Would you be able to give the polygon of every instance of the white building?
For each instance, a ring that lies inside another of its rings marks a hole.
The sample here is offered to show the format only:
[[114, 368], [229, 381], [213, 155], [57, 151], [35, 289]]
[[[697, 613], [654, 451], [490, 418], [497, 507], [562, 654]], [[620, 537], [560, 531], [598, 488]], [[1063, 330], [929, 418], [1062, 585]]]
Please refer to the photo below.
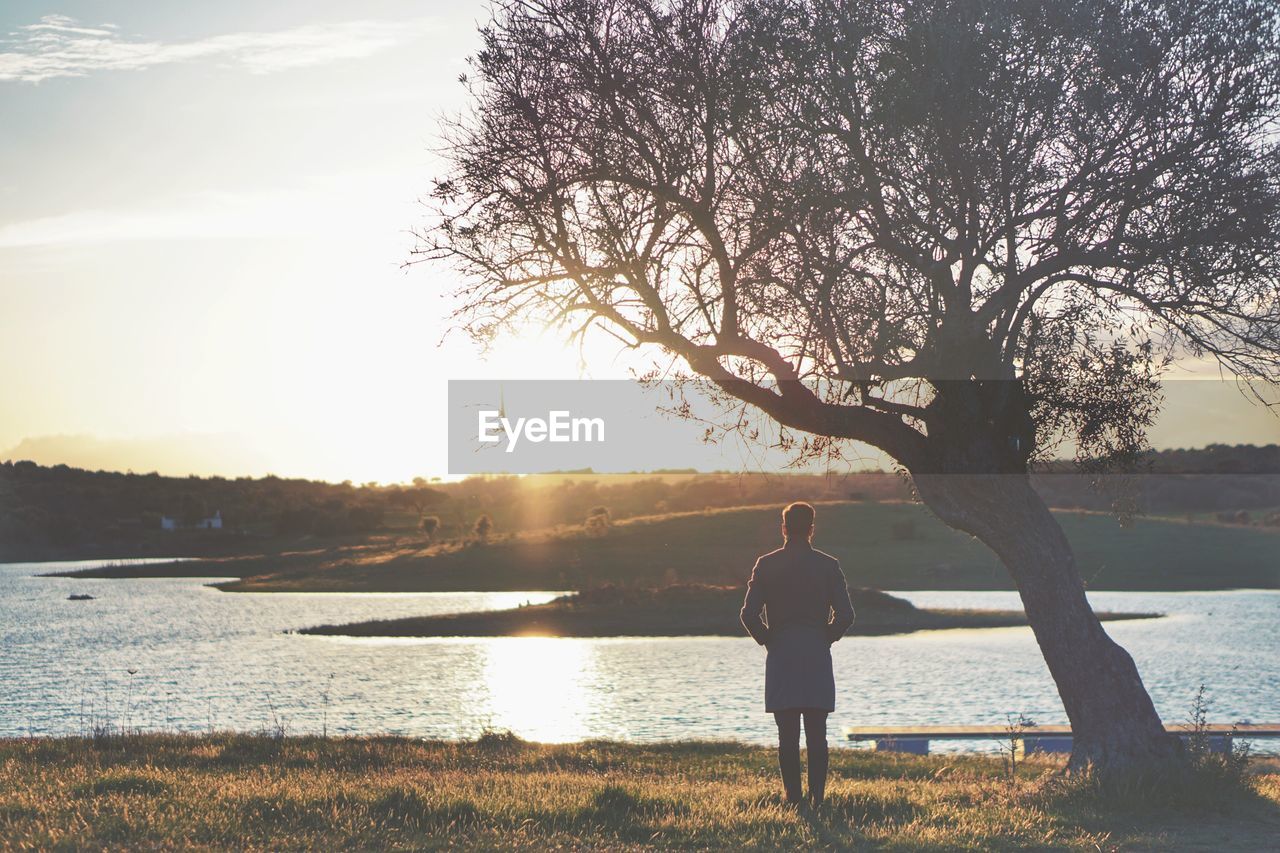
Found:
[[[221, 530], [223, 527], [223, 521], [219, 511], [215, 511], [213, 516], [202, 519], [190, 526], [194, 529], [212, 529]], [[175, 518], [164, 515], [161, 516], [160, 525], [162, 530], [173, 531], [186, 527]]]
[[200, 520], [194, 527], [201, 529], [222, 529], [223, 524], [219, 510], [215, 512], [213, 516]]

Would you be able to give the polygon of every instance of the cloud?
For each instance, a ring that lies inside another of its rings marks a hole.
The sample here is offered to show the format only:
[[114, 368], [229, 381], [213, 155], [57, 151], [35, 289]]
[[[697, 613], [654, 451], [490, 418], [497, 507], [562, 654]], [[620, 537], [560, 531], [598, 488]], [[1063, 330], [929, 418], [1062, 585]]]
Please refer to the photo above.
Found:
[[67, 16], [57, 14], [44, 16], [39, 23], [20, 27], [20, 31], [39, 33], [43, 32], [98, 36], [112, 36], [117, 28], [114, 24], [105, 24], [95, 28], [80, 26], [77, 20]]
[[46, 15], [36, 24], [21, 26], [0, 44], [0, 81], [38, 82], [59, 77], [81, 77], [97, 71], [140, 70], [167, 64], [200, 61], [215, 61], [237, 66], [257, 74], [317, 65], [334, 61], [368, 56], [403, 42], [424, 30], [426, 21], [359, 20], [334, 23], [310, 24], [272, 32], [241, 32], [179, 42], [133, 40], [120, 34], [116, 26], [109, 24], [89, 26], [65, 15]]

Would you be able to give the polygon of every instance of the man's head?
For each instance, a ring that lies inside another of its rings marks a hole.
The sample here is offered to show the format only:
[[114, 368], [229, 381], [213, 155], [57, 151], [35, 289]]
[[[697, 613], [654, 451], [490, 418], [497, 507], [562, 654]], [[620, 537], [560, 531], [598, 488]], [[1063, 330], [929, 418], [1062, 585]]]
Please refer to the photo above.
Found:
[[813, 533], [815, 518], [815, 511], [813, 506], [806, 502], [798, 501], [792, 503], [785, 507], [782, 513], [782, 529], [784, 537], [789, 541], [807, 541], [811, 539]]

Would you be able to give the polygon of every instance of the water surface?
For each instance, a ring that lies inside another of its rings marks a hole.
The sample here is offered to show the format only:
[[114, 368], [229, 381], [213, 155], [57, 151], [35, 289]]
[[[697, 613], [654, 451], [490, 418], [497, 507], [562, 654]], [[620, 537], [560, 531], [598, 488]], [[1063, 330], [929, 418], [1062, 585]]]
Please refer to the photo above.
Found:
[[[67, 564], [0, 564], [0, 736], [84, 733], [103, 725], [172, 730], [270, 730], [280, 725], [292, 733], [391, 733], [437, 738], [473, 737], [485, 728], [506, 729], [531, 740], [728, 738], [768, 744], [774, 736], [772, 718], [763, 713], [763, 651], [747, 638], [708, 637], [567, 639], [527, 638], [360, 639], [289, 634], [289, 630], [316, 624], [506, 607], [546, 601], [559, 593], [223, 593], [205, 586], [209, 579], [76, 579], [33, 577]], [[845, 638], [833, 648], [838, 690], [832, 732], [845, 725], [1004, 724], [1009, 714], [1023, 714], [1039, 723], [1067, 722], [1029, 628], [1007, 628]], [[1097, 609], [1165, 612], [1163, 619], [1108, 624], [1107, 630], [1131, 652], [1165, 721], [1184, 721], [1198, 684], [1209, 686], [1213, 722], [1280, 722], [1280, 590], [1196, 593], [1097, 592], [1089, 596]], [[1015, 592], [895, 592], [919, 605], [1008, 609], [1019, 606]], [[94, 601], [67, 601], [71, 593], [92, 594]], [[1276, 752], [1280, 742], [1259, 741], [1256, 747]]]

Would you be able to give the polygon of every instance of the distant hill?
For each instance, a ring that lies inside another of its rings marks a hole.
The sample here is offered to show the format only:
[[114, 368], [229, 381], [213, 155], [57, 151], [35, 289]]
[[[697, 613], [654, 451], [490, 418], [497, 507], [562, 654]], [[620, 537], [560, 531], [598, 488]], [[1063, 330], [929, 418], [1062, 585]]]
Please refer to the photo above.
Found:
[[[134, 551], [166, 553], [173, 556], [220, 552], [246, 537], [362, 534], [382, 528], [388, 512], [409, 496], [406, 489], [389, 492], [340, 484], [278, 478], [166, 477], [161, 475], [90, 471], [60, 465], [47, 467], [21, 461], [0, 463], [0, 559], [48, 548], [83, 546], [99, 549], [103, 556], [125, 556]], [[181, 523], [191, 523], [220, 511], [226, 526], [222, 532], [182, 531], [177, 534], [160, 531], [160, 517], [169, 516]], [[410, 495], [425, 503], [444, 496], [425, 488]]]
[[1103, 477], [1111, 488], [1099, 488], [1095, 477], [1078, 473], [1072, 463], [1058, 462], [1043, 466], [1035, 478], [1037, 488], [1051, 506], [1108, 511], [1117, 489], [1126, 492], [1142, 512], [1158, 515], [1181, 515], [1187, 513], [1245, 513], [1249, 520], [1257, 522], [1278, 521], [1275, 510], [1280, 509], [1280, 445], [1213, 445], [1197, 449], [1176, 449], [1148, 453], [1137, 473]]
[[[588, 589], [606, 584], [655, 586], [691, 582], [724, 585], [743, 584], [756, 557], [781, 545], [775, 505], [633, 518], [596, 530], [583, 525], [503, 536], [487, 543], [470, 541], [430, 546], [401, 537], [385, 536], [365, 542], [279, 554], [152, 566], [122, 566], [77, 574], [104, 577], [171, 576], [237, 577], [243, 580], [219, 585], [230, 591], [455, 591]], [[1280, 530], [1164, 519], [1141, 519], [1127, 529], [1105, 514], [1057, 510], [1086, 582], [1094, 589], [1173, 590], [1280, 587]], [[881, 589], [1011, 589], [1010, 578], [990, 550], [975, 539], [947, 528], [918, 503], [819, 503], [816, 545], [841, 560], [850, 584]]]
[[1247, 445], [1232, 446], [1215, 444], [1200, 449], [1174, 449], [1150, 453], [1152, 472], [1166, 474], [1280, 474], [1280, 445], [1272, 444], [1263, 446]]
[[[342, 484], [267, 476], [262, 478], [182, 477], [96, 471], [18, 461], [0, 463], [0, 560], [85, 556], [200, 555], [261, 552], [297, 542], [417, 531], [423, 515], [438, 518], [434, 541], [466, 539], [480, 514], [490, 516], [496, 534], [581, 524], [589, 514], [604, 512], [613, 520], [732, 507], [783, 504], [792, 500], [881, 502], [911, 500], [910, 483], [895, 473], [872, 471], [836, 475], [666, 472], [657, 474], [601, 475], [581, 471], [525, 478], [473, 478], [456, 483], [416, 480], [412, 485]], [[1148, 514], [1170, 516], [1227, 514], [1236, 522], [1264, 525], [1280, 521], [1280, 446], [1218, 446], [1151, 453], [1146, 474], [1111, 479], [1109, 483], [1124, 483], [1137, 505]], [[1036, 485], [1053, 507], [1108, 511], [1113, 496], [1065, 463], [1054, 463], [1035, 474]], [[160, 532], [160, 516], [195, 520], [218, 510], [227, 525], [222, 532]]]

